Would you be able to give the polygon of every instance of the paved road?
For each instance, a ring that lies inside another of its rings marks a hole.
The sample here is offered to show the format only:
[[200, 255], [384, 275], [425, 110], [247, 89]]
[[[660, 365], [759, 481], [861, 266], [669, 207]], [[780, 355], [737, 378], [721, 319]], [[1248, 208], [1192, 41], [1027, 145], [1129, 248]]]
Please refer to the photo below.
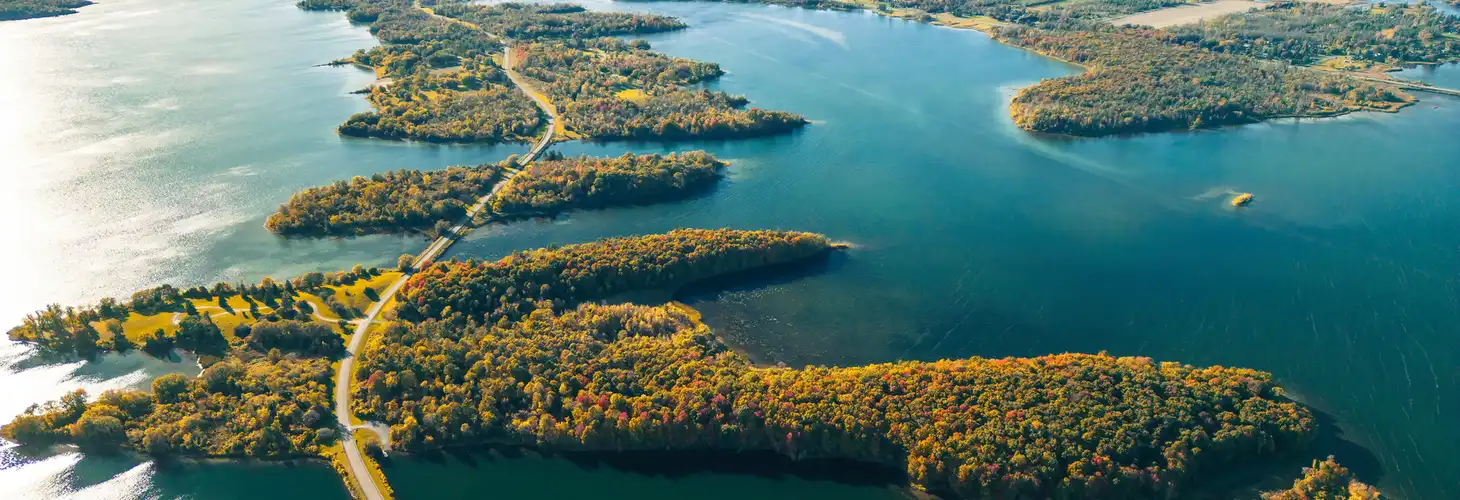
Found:
[[1395, 78], [1384, 78], [1349, 72], [1344, 74], [1346, 74], [1357, 79], [1379, 83], [1383, 83], [1392, 84], [1403, 89], [1422, 91], [1445, 95], [1460, 97], [1460, 90], [1451, 89], [1437, 86], [1419, 81], [1403, 80]]
[[[372, 305], [361, 322], [357, 326], [347, 347], [348, 355], [342, 359], [335, 383], [336, 416], [340, 427], [346, 430], [341, 441], [352, 473], [363, 492], [366, 500], [385, 500], [383, 496], [365, 464], [359, 448], [355, 445], [350, 418], [350, 400], [349, 379], [354, 373], [353, 361], [366, 337], [366, 332], [387, 301], [402, 287], [409, 272], [393, 283], [381, 295], [381, 300]], [[389, 448], [389, 432], [380, 437], [384, 447]], [[371, 429], [379, 434], [379, 429], [372, 426]]]
[[[377, 423], [355, 426], [351, 424], [349, 379], [354, 373], [354, 359], [366, 339], [368, 329], [386, 304], [414, 273], [406, 272], [386, 289], [358, 322], [348, 344], [348, 355], [341, 360], [335, 383], [335, 410], [338, 423], [341, 428], [346, 429], [342, 441], [351, 473], [357, 480], [367, 500], [385, 500], [378, 485], [370, 474], [359, 449], [354, 442], [353, 429], [364, 428], [376, 433], [385, 449], [390, 448], [388, 427]], [[417, 259], [412, 267], [417, 269], [433, 261], [461, 236], [465, 234], [475, 216], [483, 210], [490, 201], [519, 171], [511, 169], [493, 188], [469, 209], [465, 217], [445, 234], [439, 236]], [[511, 80], [539, 106], [550, 117], [543, 138], [524, 156], [519, 158], [518, 166], [526, 166], [537, 158], [552, 142], [555, 123], [557, 119], [548, 103], [536, 96], [511, 68], [511, 49], [509, 45], [504, 56], [506, 69]]]

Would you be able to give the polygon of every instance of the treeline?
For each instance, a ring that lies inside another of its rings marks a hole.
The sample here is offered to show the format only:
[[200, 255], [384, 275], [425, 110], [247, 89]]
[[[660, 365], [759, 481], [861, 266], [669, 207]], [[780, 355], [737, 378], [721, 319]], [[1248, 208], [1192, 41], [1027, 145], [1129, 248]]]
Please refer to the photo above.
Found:
[[[531, 44], [523, 53], [517, 68], [524, 75], [545, 83], [547, 93], [557, 102], [567, 103], [558, 106], [568, 128], [584, 136], [597, 139], [652, 139], [671, 140], [750, 137], [787, 133], [808, 123], [803, 117], [790, 113], [745, 108], [747, 101], [742, 97], [706, 90], [690, 90], [683, 87], [716, 78], [724, 73], [718, 65], [670, 57], [649, 50], [647, 42], [597, 39]], [[626, 90], [638, 91], [640, 97], [626, 98], [619, 95]]]
[[1295, 481], [1291, 489], [1262, 493], [1262, 500], [1379, 500], [1385, 498], [1378, 490], [1353, 478], [1349, 471], [1335, 461], [1334, 457], [1330, 456], [1322, 462], [1315, 460], [1312, 467], [1304, 468], [1302, 477]]
[[0, 0], [0, 21], [6, 21], [59, 16], [72, 14], [76, 13], [78, 8], [94, 4], [89, 0]]
[[[333, 354], [335, 350], [315, 329], [289, 325], [290, 320], [309, 321], [314, 311], [310, 304], [299, 298], [300, 293], [316, 293], [339, 314], [344, 307], [325, 285], [347, 286], [380, 274], [379, 269], [356, 266], [353, 270], [331, 273], [312, 272], [281, 282], [266, 277], [257, 285], [218, 283], [210, 287], [199, 286], [185, 289], [164, 285], [135, 292], [127, 303], [108, 296], [92, 306], [64, 307], [54, 304], [27, 316], [6, 334], [10, 340], [34, 345], [41, 351], [49, 354], [88, 357], [108, 351], [123, 352], [136, 348], [160, 357], [174, 348], [221, 357], [228, 349], [252, 346], [263, 352], [273, 348], [313, 354]], [[212, 321], [211, 315], [200, 312], [195, 302], [215, 301], [218, 308], [233, 312], [229, 297], [238, 297], [251, 304], [254, 317], [263, 322], [285, 322], [283, 328], [294, 333], [302, 333], [311, 340], [287, 341], [275, 344], [268, 334], [251, 344], [243, 344], [250, 332], [246, 327], [223, 333]], [[173, 312], [182, 315], [174, 329], [124, 333], [122, 324], [132, 316], [149, 316]], [[273, 310], [261, 315], [257, 308], [261, 304]]]
[[701, 151], [677, 154], [625, 155], [615, 158], [592, 158], [585, 156], [578, 158], [536, 162], [511, 179], [494, 197], [491, 203], [492, 212], [504, 216], [519, 214], [552, 214], [575, 208], [596, 208], [619, 205], [641, 204], [679, 198], [712, 185], [719, 179], [718, 169], [727, 164]]
[[502, 35], [515, 40], [530, 40], [548, 38], [585, 38], [657, 33], [683, 29], [688, 26], [673, 17], [649, 14], [603, 12], [591, 12], [578, 5], [562, 3], [548, 4], [514, 3], [508, 2], [485, 7], [468, 3], [455, 3], [436, 6], [434, 10], [436, 14], [468, 22], [487, 32]]
[[1167, 28], [1176, 43], [1195, 45], [1212, 51], [1285, 61], [1294, 64], [1311, 64], [1326, 56], [1346, 56], [1354, 59], [1386, 64], [1453, 61], [1460, 57], [1460, 20], [1425, 3], [1380, 5], [1361, 8], [1304, 2], [1286, 2], [1250, 12], [1227, 15], [1195, 24]]
[[337, 182], [331, 185], [307, 189], [294, 195], [266, 220], [266, 228], [280, 234], [317, 236], [375, 234], [430, 229], [443, 221], [449, 226], [452, 222], [465, 216], [470, 206], [502, 179], [503, 165], [484, 164], [476, 167], [453, 167], [436, 171], [402, 170]]
[[961, 17], [988, 16], [1000, 21], [1030, 24], [1055, 22], [1066, 23], [1070, 22], [1097, 23], [1113, 17], [1192, 3], [1185, 0], [1094, 0], [1074, 2], [1052, 2], [1048, 0], [888, 0], [866, 1], [842, 0], [719, 0], [728, 3], [751, 3], [831, 10], [856, 10], [866, 8], [885, 12], [895, 9], [916, 9], [929, 14], [950, 14]]
[[1038, 84], [1020, 90], [1010, 105], [1016, 125], [1027, 130], [1085, 136], [1192, 129], [1253, 122], [1274, 117], [1327, 116], [1363, 109], [1389, 109], [1410, 99], [1390, 87], [1368, 84], [1349, 77], [1169, 44], [1169, 35], [1156, 30], [1124, 29], [1105, 31], [1053, 31], [1017, 26], [998, 31], [999, 40], [1043, 54], [1086, 66], [1090, 71], [1081, 75], [1043, 80]]
[[159, 457], [176, 455], [281, 458], [316, 455], [322, 447], [338, 439], [331, 407], [331, 372], [329, 360], [273, 357], [246, 361], [233, 359], [210, 366], [195, 380], [179, 374], [163, 375], [152, 382], [152, 393], [128, 390], [103, 392], [95, 401], [88, 402], [85, 390], [77, 390], [52, 403], [32, 407], [0, 429], [0, 437], [32, 447], [71, 442], [86, 451], [100, 453], [133, 450]]
[[419, 271], [402, 288], [397, 312], [400, 318], [412, 321], [431, 319], [469, 319], [489, 323], [520, 318], [536, 308], [568, 308], [587, 300], [603, 299], [618, 293], [642, 290], [673, 289], [697, 280], [815, 256], [830, 249], [830, 242], [823, 236], [802, 232], [680, 229], [664, 234], [605, 239], [596, 242], [518, 252], [494, 262], [442, 262]]
[[906, 468], [910, 482], [926, 490], [969, 498], [1175, 498], [1204, 477], [1218, 474], [1222, 466], [1300, 449], [1313, 439], [1315, 422], [1309, 411], [1284, 398], [1267, 373], [1235, 368], [1200, 368], [1139, 358], [1068, 354], [1037, 357], [904, 362], [845, 368], [759, 368], [715, 340], [711, 332], [670, 308], [588, 305], [560, 316], [542, 309], [519, 322], [486, 326], [434, 321], [388, 328], [380, 345], [362, 358], [355, 398], [360, 416], [390, 423], [393, 446], [415, 452], [450, 445], [492, 443], [523, 444], [554, 450], [768, 450], [796, 458], [842, 458]]

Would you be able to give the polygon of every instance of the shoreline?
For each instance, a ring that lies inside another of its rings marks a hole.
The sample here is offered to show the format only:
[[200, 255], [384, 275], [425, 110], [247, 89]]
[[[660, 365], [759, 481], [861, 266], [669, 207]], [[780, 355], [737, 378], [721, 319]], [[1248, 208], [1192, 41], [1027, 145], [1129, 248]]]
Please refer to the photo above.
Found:
[[[1127, 137], [1148, 134], [1161, 134], [1206, 129], [1211, 130], [1248, 125], [1287, 118], [1302, 119], [1318, 119], [1335, 118], [1361, 112], [1379, 112], [1395, 114], [1418, 103], [1420, 99], [1396, 84], [1384, 84], [1359, 78], [1342, 71], [1332, 72], [1360, 82], [1379, 83], [1395, 91], [1406, 100], [1382, 108], [1351, 106], [1345, 109], [1311, 113], [1299, 113], [1259, 116], [1246, 121], [1217, 123], [1192, 129], [1175, 128], [1169, 129], [1103, 133], [1084, 135], [1031, 129], [1018, 124], [1016, 110], [1018, 98], [1048, 79], [1042, 78], [1039, 82], [1019, 88], [1010, 100], [1008, 107], [1008, 113], [1016, 128], [1028, 133], [1075, 139], [1090, 139], [1110, 137]], [[860, 11], [903, 21], [958, 30], [968, 30], [980, 32], [999, 44], [1031, 53], [1081, 69], [1083, 73], [1054, 78], [1065, 78], [1093, 74], [1096, 70], [1094, 65], [1079, 63], [1048, 53], [1014, 44], [998, 35], [997, 29], [1015, 24], [982, 17], [961, 17], [947, 13], [932, 14], [915, 8], [897, 8], [887, 11], [876, 9], [874, 1], [869, 8], [869, 0], [862, 0], [844, 4], [848, 9], [834, 9], [802, 7], [794, 7], [809, 10], [824, 10], [845, 12]], [[1460, 62], [1460, 61], [1419, 62], [1407, 61], [1397, 65], [1384, 67], [1385, 74], [1419, 66], [1437, 66]], [[1310, 66], [1287, 65], [1291, 67], [1323, 72], [1323, 70]]]

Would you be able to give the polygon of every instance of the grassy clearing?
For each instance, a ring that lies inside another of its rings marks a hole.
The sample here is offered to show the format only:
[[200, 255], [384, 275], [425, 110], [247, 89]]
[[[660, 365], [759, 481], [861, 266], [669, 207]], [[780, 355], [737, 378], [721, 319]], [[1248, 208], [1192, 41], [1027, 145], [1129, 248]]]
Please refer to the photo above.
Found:
[[[145, 332], [151, 332], [161, 329], [169, 333], [174, 333], [179, 329], [173, 322], [175, 313], [167, 312], [144, 316], [131, 312], [123, 323], [123, 332], [126, 337], [135, 344], [140, 342], [140, 336]], [[100, 339], [109, 340], [113, 336], [105, 327], [102, 322], [92, 322], [92, 326], [100, 333]]]
[[[231, 295], [221, 305], [217, 299], [188, 299], [189, 303], [201, 314], [208, 316], [230, 343], [235, 343], [241, 340], [234, 336], [234, 329], [239, 325], [251, 325], [276, 312], [275, 308], [258, 301]], [[176, 333], [179, 329], [176, 322], [187, 315], [181, 311], [170, 311], [147, 315], [140, 315], [132, 311], [122, 324], [123, 334], [135, 344], [140, 343], [142, 335], [160, 329], [167, 333]], [[367, 280], [360, 280], [351, 286], [326, 286], [346, 306], [364, 311], [373, 303], [366, 291], [367, 287], [377, 293], [381, 292], [400, 276], [400, 272], [387, 272]], [[319, 316], [301, 317], [295, 319], [321, 323], [334, 328], [341, 318], [328, 307], [324, 298], [310, 293], [297, 293], [294, 301], [307, 302]], [[109, 340], [112, 335], [102, 321], [91, 323], [103, 340]]]
[[641, 102], [647, 99], [648, 95], [641, 89], [626, 89], [615, 93], [615, 97], [622, 100], [628, 101]]
[[[391, 271], [382, 273], [369, 279], [362, 279], [349, 286], [326, 286], [325, 288], [333, 291], [335, 299], [351, 308], [363, 313], [376, 301], [371, 296], [377, 297], [396, 280], [403, 274], [397, 271]], [[367, 288], [373, 293], [366, 293]], [[321, 311], [328, 311], [327, 308]]]

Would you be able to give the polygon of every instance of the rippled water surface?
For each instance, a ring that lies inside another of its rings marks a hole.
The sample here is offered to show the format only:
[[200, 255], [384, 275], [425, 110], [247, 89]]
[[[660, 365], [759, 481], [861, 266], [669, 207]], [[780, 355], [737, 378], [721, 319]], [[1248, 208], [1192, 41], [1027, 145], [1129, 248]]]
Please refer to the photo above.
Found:
[[[1460, 264], [1460, 146], [1451, 138], [1460, 125], [1460, 100], [1430, 95], [1400, 114], [1363, 114], [1322, 121], [1288, 121], [1212, 131], [1093, 140], [1044, 139], [1014, 130], [1005, 111], [1011, 93], [1022, 86], [1076, 69], [992, 42], [984, 35], [857, 14], [697, 3], [589, 4], [592, 8], [658, 11], [683, 17], [693, 29], [650, 38], [661, 51], [720, 63], [728, 73], [714, 87], [748, 96], [754, 105], [803, 113], [815, 124], [790, 137], [682, 145], [569, 143], [558, 148], [568, 154], [611, 154], [702, 148], [735, 162], [719, 189], [683, 203], [592, 212], [480, 229], [451, 253], [492, 259], [513, 250], [689, 226], [802, 229], [853, 242], [856, 248], [819, 265], [687, 297], [726, 339], [760, 361], [795, 365], [1101, 351], [1191, 363], [1245, 366], [1271, 371], [1295, 395], [1329, 415], [1341, 433], [1340, 459], [1401, 499], [1460, 498], [1460, 429], [1460, 303], [1455, 295]], [[64, 18], [0, 24], [0, 144], [7, 175], [0, 197], [14, 215], [4, 222], [18, 286], [4, 288], [0, 315], [7, 323], [48, 302], [77, 303], [166, 281], [189, 285], [387, 262], [424, 244], [410, 237], [286, 242], [259, 227], [270, 210], [297, 188], [384, 170], [491, 161], [524, 149], [420, 146], [340, 139], [332, 127], [366, 105], [349, 93], [372, 78], [354, 69], [312, 67], [372, 43], [367, 33], [336, 14], [299, 13], [287, 2], [192, 3], [118, 0]], [[604, 494], [664, 499], [711, 493], [729, 497], [899, 497], [888, 488], [721, 471], [649, 474], [557, 459], [451, 457], [395, 463], [388, 472], [402, 498]], [[74, 455], [23, 457], [0, 450], [0, 497], [228, 497], [242, 484], [294, 484], [301, 498], [344, 495], [328, 467], [218, 463], [181, 470]], [[1, 384], [25, 389], [0, 393], [0, 418], [71, 388], [133, 385], [191, 365], [130, 357], [42, 367], [16, 346], [6, 346]], [[1460, 88], [1460, 70], [1445, 67], [1407, 70], [1400, 75]], [[1225, 205], [1230, 192], [1252, 192], [1257, 202], [1240, 211]]]

